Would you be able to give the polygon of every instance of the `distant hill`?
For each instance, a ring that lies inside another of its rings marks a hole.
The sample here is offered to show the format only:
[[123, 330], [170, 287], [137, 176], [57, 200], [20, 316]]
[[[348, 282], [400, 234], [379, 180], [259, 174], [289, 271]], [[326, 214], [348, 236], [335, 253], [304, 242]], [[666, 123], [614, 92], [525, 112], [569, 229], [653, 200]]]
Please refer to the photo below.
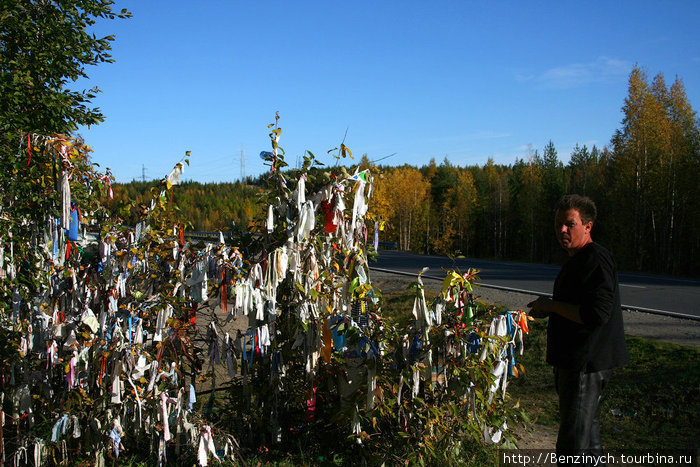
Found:
[[[261, 215], [262, 208], [257, 201], [258, 195], [262, 192], [261, 188], [253, 184], [235, 183], [203, 183], [188, 181], [177, 186], [173, 193], [173, 203], [177, 205], [184, 218], [192, 223], [192, 230], [203, 231], [214, 231], [219, 230], [230, 231], [234, 222], [238, 228], [246, 230], [252, 221]], [[120, 212], [126, 223], [136, 222], [136, 217], [134, 213], [127, 214], [125, 210], [133, 200], [137, 205], [145, 204], [150, 190], [157, 182], [148, 182], [134, 181], [124, 184], [114, 184], [114, 199], [111, 206], [113, 214]]]

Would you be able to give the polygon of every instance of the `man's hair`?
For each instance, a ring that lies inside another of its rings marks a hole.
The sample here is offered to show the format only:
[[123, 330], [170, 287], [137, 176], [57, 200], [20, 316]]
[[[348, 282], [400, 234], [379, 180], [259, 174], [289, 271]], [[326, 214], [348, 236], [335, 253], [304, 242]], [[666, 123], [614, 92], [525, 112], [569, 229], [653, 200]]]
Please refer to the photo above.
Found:
[[567, 211], [573, 209], [577, 210], [579, 213], [583, 224], [587, 224], [589, 222], [595, 222], [597, 214], [597, 209], [593, 200], [588, 197], [575, 194], [568, 194], [570, 195], [565, 195], [558, 200], [556, 207], [556, 211]]

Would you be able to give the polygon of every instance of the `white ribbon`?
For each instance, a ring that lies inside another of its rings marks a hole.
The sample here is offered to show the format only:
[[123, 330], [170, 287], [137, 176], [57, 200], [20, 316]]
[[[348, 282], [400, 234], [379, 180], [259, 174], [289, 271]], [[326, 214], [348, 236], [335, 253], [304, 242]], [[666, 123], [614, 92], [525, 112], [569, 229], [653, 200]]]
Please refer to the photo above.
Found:
[[114, 404], [119, 404], [122, 402], [121, 397], [121, 391], [120, 376], [122, 368], [122, 364], [121, 360], [115, 360], [112, 378], [111, 401]]
[[211, 453], [216, 460], [220, 462], [220, 460], [217, 455], [210, 426], [204, 425], [201, 429], [200, 439], [198, 449], [198, 460], [201, 466], [208, 466], [208, 454]]
[[268, 233], [272, 233], [274, 230], [274, 221], [273, 206], [269, 204], [268, 209], [267, 220], [266, 225]]
[[161, 406], [163, 421], [163, 438], [165, 442], [169, 441], [171, 438], [171, 434], [169, 428], [168, 412], [167, 407], [167, 403], [174, 404], [178, 401], [167, 396], [165, 392], [160, 393], [161, 401]]

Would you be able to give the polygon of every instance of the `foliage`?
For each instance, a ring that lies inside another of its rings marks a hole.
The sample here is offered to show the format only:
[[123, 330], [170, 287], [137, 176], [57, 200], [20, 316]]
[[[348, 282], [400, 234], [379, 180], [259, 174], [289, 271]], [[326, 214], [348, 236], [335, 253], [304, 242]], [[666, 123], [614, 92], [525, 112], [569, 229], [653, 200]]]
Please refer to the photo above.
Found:
[[[182, 233], [191, 228], [173, 200], [189, 157], [188, 153], [169, 175], [149, 189], [147, 198], [122, 202], [116, 215], [109, 211], [112, 178], [97, 171], [89, 159], [90, 149], [81, 140], [68, 137], [34, 137], [12, 161], [11, 183], [4, 187], [0, 247], [7, 256], [2, 269], [2, 358], [3, 382], [3, 410], [9, 414], [3, 439], [8, 453], [31, 447], [47, 455], [115, 459], [126, 451], [162, 462], [168, 457], [190, 462], [213, 454], [208, 439], [227, 449], [229, 458], [249, 454], [294, 452], [302, 442], [309, 455], [333, 453], [345, 458], [398, 460], [395, 444], [406, 445], [408, 461], [434, 463], [483, 453], [482, 442], [518, 415], [505, 394], [494, 396], [492, 372], [504, 341], [481, 330], [472, 333], [473, 325], [488, 325], [489, 315], [475, 316], [469, 294], [476, 275], [451, 273], [443, 295], [428, 308], [421, 283], [415, 285], [414, 320], [382, 320], [380, 294], [368, 280], [368, 261], [375, 251], [367, 246], [365, 216], [374, 178], [369, 170], [349, 172], [342, 166], [323, 171], [311, 153], [306, 156], [300, 173], [286, 172], [282, 148], [277, 144], [282, 129], [272, 124], [269, 187], [258, 195], [264, 218], [252, 224], [257, 237], [240, 231], [235, 248], [186, 242]], [[252, 339], [224, 339], [218, 335], [219, 317], [199, 326], [194, 322], [207, 316], [195, 310], [205, 296], [220, 300], [222, 312], [246, 314]], [[216, 371], [203, 371], [205, 359], [216, 362], [222, 345], [223, 362], [240, 361], [225, 404], [212, 395], [195, 406], [191, 397], [210, 378], [216, 386]], [[472, 335], [497, 346], [480, 357], [462, 350]], [[197, 271], [206, 266], [210, 272], [208, 285], [194, 280]], [[272, 329], [264, 350], [259, 332]], [[27, 149], [33, 156], [28, 166], [23, 155]], [[250, 309], [242, 297], [251, 293]], [[338, 157], [351, 152], [344, 146]], [[88, 242], [90, 230], [97, 240]]]
[[[164, 434], [163, 424], [157, 426], [152, 415], [162, 407], [158, 396], [185, 387], [185, 379], [177, 376], [197, 373], [198, 359], [191, 351], [190, 302], [178, 293], [178, 266], [190, 252], [182, 249], [172, 228], [176, 216], [166, 197], [169, 178], [152, 190], [152, 198], [145, 209], [134, 206], [141, 214], [136, 230], [122, 225], [120, 218], [111, 218], [104, 206], [111, 180], [89, 161], [90, 150], [81, 140], [62, 136], [54, 138], [34, 136], [31, 140], [32, 161], [28, 166], [23, 157], [6, 157], [16, 165], [2, 189], [3, 206], [0, 239], [3, 261], [0, 301], [3, 342], [11, 342], [2, 351], [3, 411], [8, 414], [3, 438], [6, 452], [15, 452], [32, 446], [58, 459], [67, 455], [117, 456], [120, 447], [142, 450], [147, 455], [155, 450], [151, 442]], [[140, 436], [129, 442], [119, 442], [123, 427]], [[164, 317], [171, 315], [170, 331], [163, 335]], [[193, 429], [200, 426], [196, 414], [189, 413]], [[179, 173], [188, 161], [186, 157], [174, 170]], [[99, 237], [99, 242], [89, 242], [90, 235]], [[71, 426], [72, 436], [66, 435], [66, 427]]]
[[[191, 181], [185, 181], [180, 184], [173, 195], [173, 204], [178, 207], [180, 215], [190, 223], [193, 230], [210, 232], [217, 231], [229, 232], [233, 230], [246, 232], [253, 228], [254, 221], [262, 216], [261, 205], [258, 201], [258, 197], [262, 190], [259, 186], [245, 184], [240, 182], [232, 183], [208, 183], [204, 184]], [[149, 199], [151, 183], [147, 182], [133, 181], [129, 183], [115, 184], [114, 189], [114, 200], [110, 201], [107, 206], [112, 214], [116, 215], [127, 205], [134, 201], [137, 205], [146, 204]], [[133, 213], [124, 221], [130, 225], [135, 225], [137, 220], [137, 213]]]
[[[696, 114], [687, 100], [683, 83], [677, 78], [671, 88], [667, 88], [662, 74], [657, 75], [650, 85], [644, 70], [636, 66], [630, 75], [628, 96], [623, 107], [623, 126], [616, 134], [613, 140], [614, 153], [613, 158], [614, 173], [612, 184], [615, 196], [611, 201], [621, 217], [621, 222], [616, 225], [615, 238], [620, 244], [620, 255], [625, 261], [634, 262], [637, 269], [651, 266], [662, 272], [676, 272], [687, 267], [688, 257], [699, 245], [687, 236], [697, 227], [698, 208], [695, 181], [700, 170], [700, 131]], [[621, 228], [625, 225], [633, 227], [631, 242], [629, 228]]]
[[429, 184], [418, 170], [409, 166], [405, 166], [394, 169], [385, 170], [376, 183], [375, 196], [377, 202], [373, 205], [371, 215], [377, 218], [390, 221], [393, 228], [398, 234], [399, 248], [404, 251], [408, 251], [412, 244], [411, 234], [415, 229], [414, 225], [424, 212], [428, 194]]
[[[77, 0], [25, 1], [3, 0], [0, 10], [0, 113], [0, 128], [5, 138], [2, 145], [13, 144], [19, 132], [46, 135], [72, 132], [79, 125], [96, 124], [104, 119], [98, 109], [90, 108], [89, 103], [96, 96], [97, 89], [77, 91], [71, 88], [71, 84], [83, 77], [87, 77], [86, 66], [112, 61], [110, 54], [112, 36], [97, 38], [88, 30], [99, 19], [127, 18], [131, 14], [125, 10], [117, 13], [112, 10], [113, 0]], [[3, 153], [7, 154], [7, 146], [3, 146]]]
[[[273, 151], [267, 156], [271, 171], [264, 179], [271, 185], [263, 200], [269, 207], [258, 254], [251, 255], [251, 264], [264, 257], [274, 269], [282, 254], [306, 259], [303, 273], [296, 269], [277, 279], [275, 313], [255, 320], [256, 326], [274, 326], [269, 350], [241, 362], [242, 377], [234, 379], [226, 401], [219, 406], [217, 427], [235, 434], [245, 452], [256, 453], [264, 446], [265, 459], [278, 459], [281, 453], [294, 453], [303, 445], [301, 456], [307, 458], [362, 459], [373, 464], [382, 462], [439, 463], [482, 454], [484, 428], [499, 427], [519, 413], [509, 403], [507, 396], [494, 397], [489, 390], [494, 380], [492, 372], [498, 353], [466, 354], [461, 350], [469, 338], [480, 334], [483, 344], [492, 340], [500, 346], [500, 338], [487, 335], [485, 327], [472, 335], [473, 325], [465, 316], [474, 273], [453, 274], [444, 294], [428, 309], [421, 284], [417, 284], [415, 300], [423, 312], [414, 312], [414, 318], [383, 316], [379, 292], [368, 282], [367, 257], [372, 253], [363, 240], [362, 198], [373, 192], [371, 173], [343, 169], [310, 170], [317, 163], [311, 153], [306, 156], [303, 171], [297, 174], [281, 171], [284, 162], [278, 140], [282, 131], [273, 123]], [[310, 199], [323, 204], [324, 214], [310, 231], [303, 230], [305, 211]], [[342, 205], [354, 208], [345, 213], [343, 221], [331, 214]], [[488, 326], [490, 315], [484, 314], [477, 321]], [[307, 197], [304, 191], [316, 186], [316, 195]], [[442, 317], [443, 321], [434, 322], [423, 313]], [[340, 220], [336, 228], [329, 224], [329, 219]]]

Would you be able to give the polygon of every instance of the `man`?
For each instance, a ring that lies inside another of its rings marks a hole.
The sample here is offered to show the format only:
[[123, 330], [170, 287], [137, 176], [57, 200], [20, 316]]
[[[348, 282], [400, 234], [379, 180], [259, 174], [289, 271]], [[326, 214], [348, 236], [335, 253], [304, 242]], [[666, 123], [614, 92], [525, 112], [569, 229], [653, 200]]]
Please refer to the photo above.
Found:
[[555, 281], [552, 299], [542, 297], [530, 303], [530, 316], [537, 318], [549, 317], [547, 343], [547, 361], [554, 367], [555, 385], [559, 396], [560, 424], [557, 442], [557, 453], [562, 454], [580, 454], [599, 455], [603, 453], [599, 427], [600, 396], [613, 368], [627, 364], [628, 356], [625, 343], [616, 267], [609, 251], [592, 240], [591, 233], [597, 212], [594, 202], [589, 198], [577, 195], [566, 195], [559, 200], [556, 207], [555, 228], [557, 239], [569, 256]]

